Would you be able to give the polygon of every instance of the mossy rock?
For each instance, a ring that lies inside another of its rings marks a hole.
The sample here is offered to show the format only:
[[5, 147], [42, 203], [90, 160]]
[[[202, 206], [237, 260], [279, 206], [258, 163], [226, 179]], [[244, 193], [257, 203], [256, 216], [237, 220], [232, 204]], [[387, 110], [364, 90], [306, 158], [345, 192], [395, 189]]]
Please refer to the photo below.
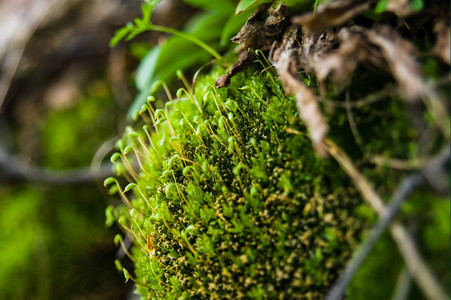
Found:
[[[128, 179], [129, 184], [122, 190], [117, 180], [110, 179], [106, 183], [118, 183], [110, 188], [114, 191], [119, 189], [127, 205], [107, 210], [110, 222], [115, 218], [134, 240], [135, 280], [139, 292], [145, 298], [227, 298], [231, 299], [246, 298], [321, 299], [328, 292], [370, 223], [368, 214], [361, 212], [364, 205], [361, 198], [337, 164], [331, 160], [322, 160], [315, 154], [305, 127], [299, 118], [295, 100], [285, 96], [283, 89], [272, 70], [264, 70], [254, 66], [245, 72], [236, 76], [228, 88], [214, 89], [214, 80], [225, 71], [218, 67], [209, 74], [197, 80], [193, 96], [180, 96], [177, 100], [166, 103], [165, 107], [154, 110], [151, 101], [140, 110], [141, 118], [145, 124], [142, 130], [136, 131], [130, 128], [118, 143], [119, 152], [112, 156], [117, 173]], [[133, 171], [132, 164], [139, 166], [139, 171]]]

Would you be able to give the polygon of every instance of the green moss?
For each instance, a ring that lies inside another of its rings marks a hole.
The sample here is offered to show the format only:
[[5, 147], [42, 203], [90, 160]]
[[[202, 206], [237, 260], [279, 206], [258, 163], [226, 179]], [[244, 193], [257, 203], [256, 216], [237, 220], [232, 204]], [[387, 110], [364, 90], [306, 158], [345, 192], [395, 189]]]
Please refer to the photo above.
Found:
[[[80, 186], [76, 188], [58, 188], [41, 190], [44, 200], [41, 205], [41, 223], [45, 227], [47, 234], [45, 241], [48, 258], [49, 278], [52, 284], [51, 288], [52, 298], [64, 298], [66, 294], [72, 297], [85, 295], [92, 291], [101, 292], [102, 285], [107, 278], [101, 267], [104, 262], [102, 258], [106, 253], [99, 253], [99, 246], [102, 247], [103, 241], [111, 240], [113, 233], [106, 230], [103, 224], [103, 214], [100, 208], [105, 205], [98, 190], [96, 186]], [[109, 271], [113, 272], [114, 268], [112, 266]], [[88, 274], [97, 274], [92, 277]], [[114, 259], [110, 256], [110, 260]]]
[[116, 128], [116, 120], [114, 112], [114, 104], [111, 100], [112, 96], [107, 83], [97, 80], [92, 83], [78, 103], [74, 103], [74, 105], [63, 110], [50, 112], [43, 126], [43, 151], [42, 156], [43, 164], [51, 168], [62, 169], [76, 168], [80, 166], [89, 165], [96, 149], [100, 147], [102, 142], [106, 140], [113, 135]]
[[29, 296], [28, 291], [33, 289], [36, 300], [46, 295], [46, 289], [49, 284], [46, 267], [47, 258], [45, 254], [45, 248], [44, 241], [46, 234], [45, 228], [40, 223], [38, 204], [39, 195], [35, 190], [28, 188], [23, 188], [20, 190], [8, 189], [4, 189], [0, 192], [0, 196], [2, 208], [0, 215], [0, 238], [2, 242], [0, 249], [0, 259], [2, 262], [0, 265], [0, 297], [7, 299], [27, 299]]
[[[43, 185], [17, 185], [10, 187], [0, 186], [0, 204], [2, 208], [0, 212], [0, 299], [67, 299], [77, 297], [95, 297], [89, 293], [98, 295], [103, 293], [117, 282], [119, 276], [115, 276], [114, 267], [109, 264], [114, 254], [106, 252], [103, 243], [110, 241], [113, 234], [104, 227], [103, 196], [96, 184], [68, 187], [50, 187]], [[42, 145], [33, 150], [41, 155], [41, 160], [35, 164], [56, 169], [88, 167], [95, 149], [106, 139], [115, 135], [114, 103], [107, 83], [96, 79], [85, 92], [84, 97], [70, 107], [48, 113], [48, 118], [44, 118], [37, 123], [42, 126]]]
[[[334, 162], [319, 160], [313, 151], [305, 128], [299, 118], [294, 100], [285, 96], [270, 67], [263, 72], [255, 67], [233, 78], [230, 88], [214, 90], [214, 80], [226, 71], [216, 67], [209, 75], [197, 79], [195, 96], [184, 96], [179, 91], [176, 101], [165, 104], [161, 99], [144, 105], [140, 113], [145, 128], [136, 131], [130, 127], [118, 145], [119, 152], [112, 156], [117, 174], [124, 177], [124, 189], [116, 179], [107, 179], [111, 192], [120, 192], [126, 205], [116, 208], [108, 208], [107, 224], [116, 219], [136, 245], [133, 252], [137, 289], [146, 298], [288, 298], [321, 299], [328, 291], [368, 227], [376, 218], [374, 211], [363, 204], [348, 177]], [[324, 100], [322, 108], [330, 128], [328, 136], [351, 157], [352, 161], [383, 199], [389, 199], [408, 172], [417, 172], [427, 156], [431, 156], [447, 143], [447, 137], [442, 136], [424, 102], [406, 102], [392, 89], [400, 80], [381, 65], [361, 64], [345, 82], [332, 82], [333, 76], [320, 89], [315, 78], [302, 72], [300, 80]], [[449, 205], [439, 213], [430, 200], [435, 198], [428, 194], [424, 200], [405, 207], [401, 221], [419, 239], [419, 247], [434, 269], [448, 278], [447, 272], [436, 262], [449, 257], [449, 242], [449, 231], [444, 229], [449, 222]], [[349, 299], [386, 299], [391, 295], [402, 266], [402, 260], [392, 240], [386, 235], [378, 244], [355, 278], [348, 292]], [[449, 68], [438, 59], [427, 56], [417, 57], [425, 75], [425, 81], [437, 84], [446, 99], [450, 92], [443, 83]], [[423, 25], [419, 31], [412, 25], [397, 29], [416, 41], [418, 47], [429, 53], [436, 43]], [[368, 20], [356, 19], [356, 23], [368, 28], [386, 24], [385, 15], [376, 16], [386, 10], [382, 1], [374, 13], [366, 13]], [[178, 57], [167, 51], [170, 60], [186, 62], [188, 55]], [[147, 60], [141, 69], [153, 74], [154, 69]], [[421, 10], [423, 1], [412, 1], [413, 10]], [[353, 103], [353, 108], [346, 111], [344, 98]], [[147, 72], [139, 72], [137, 82], [142, 82], [141, 76]], [[144, 90], [139, 99], [149, 94]], [[421, 230], [412, 225], [417, 221]]]
[[[45, 242], [47, 249], [49, 274], [51, 283], [50, 289], [51, 297], [56, 298], [76, 297], [94, 291], [101, 293], [102, 285], [105, 280], [103, 271], [100, 266], [103, 262], [97, 255], [95, 245], [104, 239], [111, 240], [112, 233], [107, 231], [104, 226], [103, 209], [105, 202], [102, 195], [95, 183], [91, 185], [47, 188], [43, 187], [38, 190], [43, 201], [39, 202], [40, 216], [40, 221], [47, 231]], [[62, 110], [51, 111], [43, 124], [42, 155], [41, 165], [54, 169], [64, 169], [88, 167], [96, 150], [100, 147], [102, 143], [116, 134], [115, 104], [112, 100], [113, 96], [108, 83], [98, 78], [93, 78], [90, 84], [83, 92], [83, 96], [73, 105]], [[86, 274], [98, 273], [94, 278]]]
[[[128, 207], [121, 207], [115, 210], [118, 221], [135, 240], [137, 246], [134, 251], [137, 288], [144, 297], [170, 299], [180, 297], [229, 298], [249, 297], [258, 299], [280, 297], [321, 299], [329, 289], [359, 241], [370, 219], [362, 212], [362, 201], [340, 169], [333, 161], [322, 161], [315, 154], [305, 128], [299, 119], [294, 99], [286, 98], [271, 72], [252, 68], [244, 74], [237, 75], [229, 88], [217, 90], [212, 87], [219, 69], [197, 81], [195, 96], [166, 104], [166, 108], [155, 111], [147, 105], [141, 112], [144, 120], [156, 119], [155, 131], [149, 133], [150, 123], [144, 126], [145, 130], [136, 132], [129, 128], [123, 139], [117, 143], [121, 153], [114, 155], [116, 170], [133, 181], [134, 198], [128, 193], [124, 193], [125, 201], [132, 201]], [[140, 169], [136, 175], [130, 166], [132, 160], [138, 161]]]

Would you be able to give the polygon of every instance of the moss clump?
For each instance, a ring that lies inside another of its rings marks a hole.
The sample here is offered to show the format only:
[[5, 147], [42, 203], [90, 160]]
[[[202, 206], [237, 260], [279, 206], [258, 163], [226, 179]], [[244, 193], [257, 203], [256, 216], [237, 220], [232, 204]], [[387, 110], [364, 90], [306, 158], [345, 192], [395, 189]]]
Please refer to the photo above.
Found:
[[[245, 73], [237, 75], [229, 88], [216, 90], [213, 86], [219, 70], [197, 81], [193, 96], [180, 97], [177, 102], [168, 102], [164, 108], [154, 110], [150, 103], [141, 109], [141, 117], [146, 123], [138, 133], [130, 128], [118, 143], [120, 151], [112, 156], [118, 175], [124, 175], [130, 183], [123, 191], [116, 179], [107, 179], [106, 183], [117, 183], [111, 189], [120, 191], [127, 205], [107, 210], [109, 218], [116, 218], [135, 241], [134, 253], [136, 281], [139, 292], [146, 298], [249, 298], [287, 298], [320, 299], [326, 294], [358, 242], [368, 222], [367, 218], [358, 213], [361, 200], [338, 166], [333, 161], [323, 161], [316, 157], [304, 126], [299, 119], [294, 99], [285, 97], [281, 86], [270, 71], [261, 72], [254, 67]], [[138, 173], [131, 168], [134, 161], [139, 167]], [[134, 193], [133, 200], [127, 192], [132, 189]], [[156, 130], [149, 132], [154, 122]]]

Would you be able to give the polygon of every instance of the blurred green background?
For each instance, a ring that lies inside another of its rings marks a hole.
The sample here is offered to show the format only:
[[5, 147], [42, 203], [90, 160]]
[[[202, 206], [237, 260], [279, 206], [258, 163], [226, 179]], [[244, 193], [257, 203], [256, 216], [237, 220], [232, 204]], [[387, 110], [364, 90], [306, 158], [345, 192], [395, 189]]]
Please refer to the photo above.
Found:
[[[7, 156], [1, 159], [0, 168], [0, 299], [125, 299], [132, 291], [132, 287], [115, 268], [114, 261], [119, 252], [112, 239], [120, 230], [116, 227], [105, 227], [105, 207], [115, 201], [103, 189], [102, 180], [79, 180], [69, 171], [74, 170], [86, 175], [108, 160], [112, 140], [123, 130], [124, 116], [129, 105], [127, 67], [136, 68], [136, 62], [125, 54], [125, 48], [120, 46], [114, 49], [108, 47], [109, 40], [117, 28], [140, 13], [139, 1], [55, 1], [4, 1], [0, 3], [0, 30], [2, 34], [0, 45], [0, 147]], [[61, 184], [39, 175], [63, 171], [60, 177], [72, 180], [72, 184]], [[24, 178], [28, 173], [32, 178]]]

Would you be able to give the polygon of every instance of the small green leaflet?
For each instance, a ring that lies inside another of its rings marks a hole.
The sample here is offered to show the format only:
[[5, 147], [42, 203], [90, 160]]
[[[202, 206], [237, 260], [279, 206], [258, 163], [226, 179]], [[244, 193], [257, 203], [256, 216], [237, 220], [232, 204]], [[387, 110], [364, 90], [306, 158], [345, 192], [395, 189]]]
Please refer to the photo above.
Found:
[[[136, 76], [136, 85], [140, 93], [138, 95], [129, 110], [128, 114], [128, 118], [132, 117], [134, 112], [138, 110], [146, 101], [148, 96], [153, 94], [152, 87], [158, 81], [169, 81], [175, 77], [175, 74], [178, 69], [182, 70], [194, 65], [204, 63], [211, 59], [211, 55], [205, 51], [199, 51], [199, 46], [187, 40], [177, 36], [170, 36], [163, 45], [154, 47], [145, 57], [138, 68]], [[230, 11], [225, 11], [205, 12], [198, 15], [185, 26], [184, 32], [204, 41], [216, 48], [220, 38], [221, 30], [228, 16], [233, 15], [233, 7]]]
[[133, 23], [130, 22], [125, 26], [116, 31], [113, 37], [110, 41], [110, 47], [116, 46], [120, 41], [124, 39], [128, 42], [130, 40], [139, 34], [146, 31], [150, 30], [150, 27], [152, 24], [150, 19], [155, 5], [158, 1], [145, 1], [147, 2], [141, 5], [142, 14], [142, 18], [135, 18]]
[[388, 0], [383, 0], [379, 1], [374, 10], [376, 14], [382, 13], [385, 12], [388, 2]]
[[267, 3], [273, 2], [273, 0], [241, 0], [238, 5], [236, 9], [236, 14], [240, 14], [248, 11], [252, 11], [262, 4]]

